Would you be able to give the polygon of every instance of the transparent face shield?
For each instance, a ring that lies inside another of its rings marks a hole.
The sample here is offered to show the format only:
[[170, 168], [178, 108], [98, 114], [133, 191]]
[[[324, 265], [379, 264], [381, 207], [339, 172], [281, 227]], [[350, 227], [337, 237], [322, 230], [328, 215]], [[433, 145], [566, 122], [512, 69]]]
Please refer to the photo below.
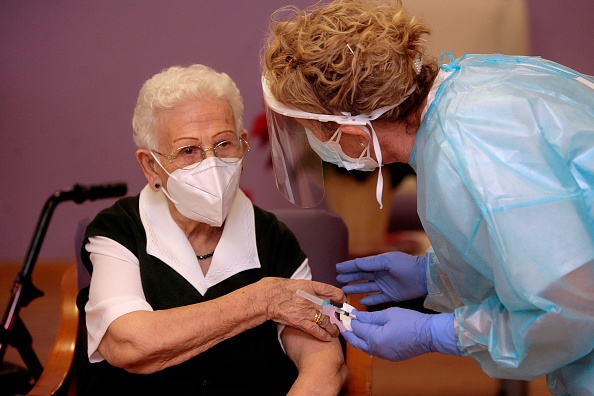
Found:
[[[276, 100], [270, 91], [266, 78], [262, 77], [263, 94], [266, 106], [266, 112], [273, 165], [278, 189], [289, 201], [298, 206], [306, 208], [318, 205], [324, 197], [324, 186], [322, 160], [320, 150], [315, 151], [312, 147], [314, 140], [318, 139], [317, 145], [323, 145], [329, 140], [325, 136], [337, 134], [341, 126], [346, 125], [358, 126], [369, 134], [377, 162], [377, 167], [381, 168], [382, 160], [379, 143], [371, 122], [400, 104], [417, 86], [412, 87], [403, 99], [396, 104], [377, 109], [370, 114], [353, 116], [348, 113], [337, 115], [314, 114], [289, 108]], [[369, 146], [360, 148], [361, 155], [350, 157], [340, 150], [339, 141], [333, 145], [339, 149], [338, 153], [334, 152], [336, 159], [341, 161], [346, 169], [374, 170], [362, 164], [373, 162], [369, 156], [365, 157], [362, 154], [371, 152]], [[376, 191], [376, 197], [381, 208], [381, 194], [383, 187], [383, 178], [380, 170]]]
[[317, 206], [322, 200], [325, 192], [324, 187], [322, 163], [321, 159], [310, 147], [304, 128], [294, 117], [277, 117], [277, 113], [267, 106], [266, 112], [273, 167], [278, 190], [292, 203], [303, 208], [309, 208]]

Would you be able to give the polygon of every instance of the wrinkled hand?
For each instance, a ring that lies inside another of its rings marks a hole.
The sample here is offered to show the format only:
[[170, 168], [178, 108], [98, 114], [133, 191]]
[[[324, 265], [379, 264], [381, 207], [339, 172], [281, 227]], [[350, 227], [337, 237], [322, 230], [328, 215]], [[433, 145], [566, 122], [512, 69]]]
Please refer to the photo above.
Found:
[[438, 352], [451, 355], [459, 356], [454, 329], [454, 313], [424, 314], [416, 311], [399, 308], [390, 308], [385, 310], [376, 312], [355, 312], [357, 319], [351, 322], [353, 331], [347, 331], [343, 333], [344, 338], [354, 347], [359, 349], [370, 355], [396, 362], [404, 360], [430, 352]]
[[426, 272], [427, 256], [414, 256], [399, 252], [390, 252], [383, 254], [356, 259], [337, 264], [336, 269], [339, 274], [336, 279], [342, 283], [364, 280], [364, 282], [350, 284], [343, 287], [343, 291], [348, 294], [365, 293], [377, 293], [363, 298], [359, 301], [365, 305], [374, 305], [392, 301], [403, 301], [427, 295]]
[[266, 299], [267, 307], [267, 319], [279, 323], [298, 328], [311, 335], [323, 341], [328, 341], [333, 337], [338, 336], [339, 331], [335, 324], [331, 324], [328, 316], [323, 315], [318, 324], [314, 323], [316, 312], [321, 311], [321, 307], [296, 294], [296, 290], [300, 289], [310, 294], [315, 295], [323, 299], [329, 299], [343, 303], [346, 299], [341, 289], [324, 283], [304, 280], [295, 280], [280, 278], [265, 278], [260, 282], [265, 282], [267, 291]]

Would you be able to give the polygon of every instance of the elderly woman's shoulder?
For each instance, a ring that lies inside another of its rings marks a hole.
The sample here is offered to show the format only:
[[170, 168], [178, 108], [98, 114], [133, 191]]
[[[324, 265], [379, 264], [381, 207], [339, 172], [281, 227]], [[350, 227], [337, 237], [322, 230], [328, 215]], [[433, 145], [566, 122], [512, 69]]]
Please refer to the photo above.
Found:
[[262, 225], [274, 223], [278, 222], [278, 220], [274, 213], [271, 212], [267, 210], [261, 208], [255, 205], [253, 205], [254, 213], [254, 217], [256, 225]]
[[138, 195], [119, 198], [112, 206], [105, 208], [99, 212], [98, 216], [102, 215], [107, 216], [119, 215], [126, 214], [131, 215], [135, 214], [139, 215], [139, 195]]
[[294, 238], [294, 234], [287, 225], [283, 221], [283, 214], [288, 211], [283, 209], [271, 211], [265, 210], [253, 204], [256, 229], [258, 234], [267, 234], [288, 235], [292, 238]]
[[131, 223], [136, 223], [141, 224], [139, 205], [139, 195], [122, 198], [116, 201], [112, 206], [105, 208], [98, 213], [90, 223], [86, 230], [93, 229], [117, 229], [130, 228]]

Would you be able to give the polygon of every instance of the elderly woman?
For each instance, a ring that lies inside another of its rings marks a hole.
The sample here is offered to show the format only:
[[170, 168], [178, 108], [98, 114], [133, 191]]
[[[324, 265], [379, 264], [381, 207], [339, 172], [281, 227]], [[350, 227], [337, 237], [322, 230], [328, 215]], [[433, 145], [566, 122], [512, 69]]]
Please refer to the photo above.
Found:
[[[445, 64], [425, 56], [427, 26], [406, 14], [398, 2], [338, 0], [303, 11], [277, 13], [263, 60], [263, 81], [275, 169], [281, 190], [296, 203], [313, 203], [313, 194], [296, 196], [299, 186], [317, 185], [300, 179], [303, 175], [311, 177], [320, 161], [314, 162], [303, 147], [312, 148], [322, 159], [348, 169], [373, 171], [385, 163], [408, 162], [417, 172], [419, 215], [432, 245], [424, 257], [412, 257], [398, 252], [340, 263], [337, 267], [340, 282], [363, 281], [343, 287], [346, 293], [375, 293], [361, 302], [375, 304], [427, 296], [425, 306], [441, 313], [432, 315], [396, 308], [373, 312], [360, 312], [344, 336], [351, 344], [371, 354], [398, 361], [432, 351], [473, 357], [492, 378], [532, 379], [548, 373], [548, 386], [554, 394], [593, 395], [594, 387], [594, 79], [542, 58], [495, 55], [467, 55]], [[377, 200], [381, 202], [381, 175], [379, 171]], [[307, 159], [307, 169], [298, 160]]]
[[340, 301], [345, 297], [340, 289], [312, 281], [307, 259], [292, 233], [271, 214], [253, 205], [239, 187], [243, 157], [248, 151], [247, 134], [242, 125], [243, 103], [239, 91], [229, 76], [201, 65], [171, 67], [148, 80], [141, 89], [133, 118], [134, 138], [137, 145], [136, 158], [149, 183], [138, 196], [125, 198], [100, 213], [87, 228], [82, 258], [92, 275], [86, 311], [89, 365], [86, 371], [85, 394], [110, 395], [208, 394], [213, 395], [277, 395], [296, 394], [337, 395], [345, 382], [347, 374], [337, 328], [295, 292], [299, 290]]

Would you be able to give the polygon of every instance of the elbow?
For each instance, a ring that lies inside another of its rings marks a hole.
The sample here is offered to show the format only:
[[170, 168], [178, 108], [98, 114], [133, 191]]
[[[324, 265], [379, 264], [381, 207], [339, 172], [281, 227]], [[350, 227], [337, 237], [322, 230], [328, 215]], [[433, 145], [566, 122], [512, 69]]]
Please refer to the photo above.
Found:
[[144, 374], [142, 375], [152, 374], [159, 371], [165, 367], [163, 364], [161, 364], [148, 356], [133, 348], [127, 347], [120, 347], [118, 352], [104, 355], [107, 362], [112, 366], [117, 367], [134, 374]]
[[158, 368], [153, 365], [149, 365], [134, 363], [136, 364], [129, 364], [125, 367], [121, 368], [133, 374], [138, 374], [145, 375], [152, 374], [161, 370], [161, 367]]
[[132, 347], [128, 346], [120, 345], [116, 348], [111, 348], [103, 343], [100, 346], [99, 351], [106, 361], [112, 366], [123, 369], [131, 373], [138, 374], [149, 374], [153, 372], [143, 361], [144, 360], [143, 356]]
[[143, 348], [141, 343], [137, 342], [132, 339], [115, 339], [106, 335], [99, 345], [99, 351], [106, 361], [111, 365], [122, 369], [134, 374], [152, 374], [164, 368], [164, 366], [160, 360], [154, 356], [155, 354], [150, 351]]
[[114, 362], [114, 366], [121, 368], [128, 372], [135, 374], [144, 374], [142, 375], [152, 374], [160, 370], [163, 367], [157, 367], [151, 362], [150, 362], [144, 357], [138, 354], [128, 354], [130, 355], [121, 358]]

